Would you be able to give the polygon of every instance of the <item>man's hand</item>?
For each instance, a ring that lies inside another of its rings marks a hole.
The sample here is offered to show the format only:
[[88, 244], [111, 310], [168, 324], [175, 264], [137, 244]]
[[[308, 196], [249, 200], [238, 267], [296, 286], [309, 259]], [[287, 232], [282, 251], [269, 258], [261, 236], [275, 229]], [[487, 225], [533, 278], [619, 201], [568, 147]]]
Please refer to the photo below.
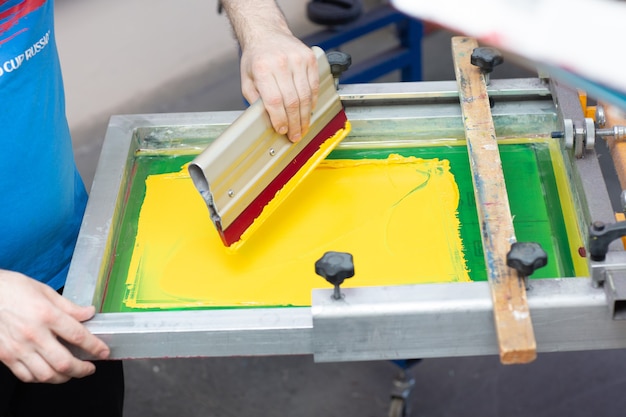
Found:
[[82, 349], [86, 352], [101, 359], [106, 359], [111, 351], [102, 341], [88, 331], [81, 323], [95, 315], [94, 307], [82, 307], [72, 303], [47, 286], [21, 274], [0, 269], [0, 360], [23, 382], [63, 383], [71, 378], [79, 378], [92, 374], [96, 367], [90, 362], [77, 359], [59, 342], [59, 338]]
[[287, 134], [291, 141], [296, 142], [305, 134], [309, 126], [311, 112], [316, 103], [319, 85], [319, 77], [316, 58], [312, 50], [293, 37], [282, 33], [273, 33], [267, 39], [249, 43], [242, 52], [241, 65], [242, 94], [251, 103], [261, 98], [272, 122], [274, 129], [281, 134]]
[[261, 98], [270, 117], [274, 129], [281, 134], [286, 134], [291, 141], [298, 142], [309, 128], [311, 112], [317, 101], [319, 86], [319, 76], [316, 57], [313, 51], [299, 40], [293, 36], [274, 0], [224, 0], [223, 4], [230, 19], [242, 49], [241, 68], [242, 94], [251, 103]]

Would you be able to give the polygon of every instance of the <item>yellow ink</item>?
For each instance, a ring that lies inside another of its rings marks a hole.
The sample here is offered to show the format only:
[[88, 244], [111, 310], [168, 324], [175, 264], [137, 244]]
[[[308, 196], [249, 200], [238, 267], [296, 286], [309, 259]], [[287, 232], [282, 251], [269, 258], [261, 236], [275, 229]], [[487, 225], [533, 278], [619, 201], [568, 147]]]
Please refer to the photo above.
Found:
[[213, 228], [204, 203], [193, 186], [185, 168], [177, 173], [153, 175], [146, 179], [146, 193], [139, 217], [135, 246], [130, 264], [125, 303], [130, 308], [161, 308], [249, 306], [309, 305], [312, 288], [330, 288], [329, 284], [314, 273], [314, 263], [328, 250], [351, 252], [354, 257], [356, 275], [344, 283], [345, 287], [460, 281], [470, 281], [462, 249], [457, 212], [459, 192], [447, 160], [429, 160], [393, 155], [385, 160], [324, 160], [237, 251], [227, 250]]
[[343, 129], [339, 129], [333, 136], [327, 139], [321, 144], [319, 148], [298, 171], [278, 192], [272, 200], [264, 207], [262, 212], [258, 218], [246, 229], [238, 241], [232, 244], [229, 249], [236, 252], [263, 223], [287, 198], [323, 159], [327, 157], [334, 148], [347, 136], [351, 129], [350, 121], [346, 121]]

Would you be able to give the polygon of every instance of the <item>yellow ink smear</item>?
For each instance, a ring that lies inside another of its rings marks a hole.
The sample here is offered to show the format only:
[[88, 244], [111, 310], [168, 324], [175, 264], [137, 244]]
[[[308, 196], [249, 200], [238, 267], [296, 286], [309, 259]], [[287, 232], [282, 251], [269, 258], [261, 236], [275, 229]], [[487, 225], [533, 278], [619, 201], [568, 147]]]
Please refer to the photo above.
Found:
[[146, 180], [146, 193], [139, 217], [137, 235], [128, 275], [125, 303], [130, 308], [160, 308], [310, 305], [311, 289], [333, 287], [314, 273], [314, 263], [328, 250], [353, 253], [356, 275], [344, 283], [344, 287], [464, 281], [470, 281], [462, 249], [457, 212], [459, 192], [447, 160], [425, 159], [392, 155], [386, 160], [325, 160], [295, 189], [291, 195], [238, 251], [226, 250], [214, 229], [203, 202], [188, 176], [186, 167], [177, 173], [151, 175]]
[[243, 233], [239, 240], [227, 248], [232, 251], [237, 251], [247, 240], [265, 221], [290, 195], [320, 162], [326, 158], [335, 147], [347, 136], [351, 129], [350, 121], [346, 121], [343, 129], [339, 129], [334, 135], [327, 139], [320, 145], [318, 150], [307, 160], [294, 176], [287, 181], [274, 197], [270, 200], [261, 213], [247, 229]]

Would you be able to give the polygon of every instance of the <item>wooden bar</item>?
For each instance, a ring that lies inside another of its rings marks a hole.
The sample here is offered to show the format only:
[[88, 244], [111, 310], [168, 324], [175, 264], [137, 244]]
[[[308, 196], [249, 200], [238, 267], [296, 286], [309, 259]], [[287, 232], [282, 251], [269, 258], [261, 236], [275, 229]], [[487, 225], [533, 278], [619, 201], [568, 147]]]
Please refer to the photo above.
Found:
[[506, 256], [511, 246], [516, 240], [495, 132], [484, 77], [479, 68], [472, 65], [470, 61], [472, 52], [478, 45], [475, 39], [465, 37], [453, 37], [452, 47], [469, 157], [481, 230], [483, 248], [493, 303], [494, 319], [499, 346], [500, 356], [502, 364], [518, 364], [532, 362], [536, 357], [536, 343], [527, 300], [524, 282], [516, 271], [506, 265]]

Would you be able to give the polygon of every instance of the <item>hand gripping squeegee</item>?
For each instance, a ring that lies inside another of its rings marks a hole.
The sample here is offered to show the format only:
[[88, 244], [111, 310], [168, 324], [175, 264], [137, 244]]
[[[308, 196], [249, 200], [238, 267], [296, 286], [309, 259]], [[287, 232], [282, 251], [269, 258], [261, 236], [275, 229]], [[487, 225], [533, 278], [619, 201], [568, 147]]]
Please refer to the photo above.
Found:
[[326, 55], [319, 47], [312, 47], [317, 57], [320, 77], [319, 95], [316, 107], [313, 111], [309, 130], [299, 142], [291, 143], [286, 136], [275, 133], [262, 102], [258, 100], [241, 114], [219, 137], [190, 163], [189, 172], [195, 186], [208, 206], [210, 217], [226, 246], [238, 248], [250, 234], [260, 226], [263, 222], [303, 179], [310, 172], [314, 169], [349, 132], [350, 126], [340, 100]]

